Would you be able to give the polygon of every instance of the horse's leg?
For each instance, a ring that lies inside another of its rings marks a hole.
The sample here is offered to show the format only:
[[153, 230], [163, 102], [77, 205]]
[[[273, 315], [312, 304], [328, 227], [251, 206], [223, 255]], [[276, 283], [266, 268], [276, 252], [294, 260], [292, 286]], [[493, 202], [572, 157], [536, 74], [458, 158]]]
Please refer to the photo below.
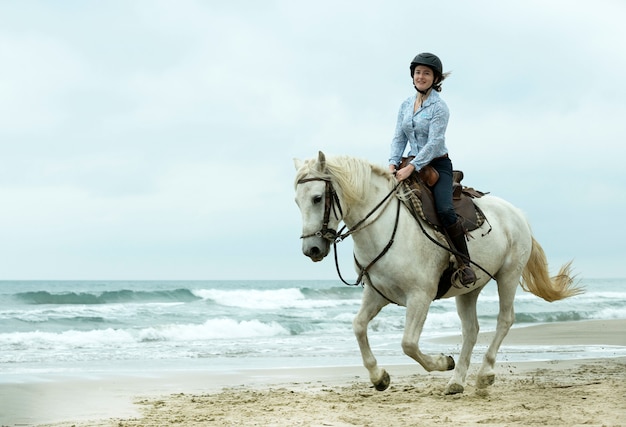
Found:
[[492, 340], [484, 356], [482, 365], [479, 371], [476, 383], [477, 388], [483, 389], [493, 384], [495, 379], [494, 367], [497, 353], [503, 341], [514, 321], [514, 299], [520, 276], [520, 272], [512, 272], [510, 273], [499, 273], [497, 277], [499, 300], [499, 311], [497, 321], [496, 331]]
[[415, 360], [426, 370], [430, 372], [436, 370], [440, 371], [453, 370], [455, 365], [454, 360], [451, 356], [440, 355], [434, 356], [427, 355], [421, 352], [419, 346], [419, 340], [427, 314], [431, 299], [424, 293], [417, 293], [409, 298], [407, 305], [405, 327], [402, 342], [402, 346], [404, 353]]
[[477, 340], [479, 330], [479, 326], [476, 309], [477, 298], [482, 288], [478, 288], [466, 294], [457, 296], [456, 299], [457, 312], [461, 320], [462, 328], [462, 346], [458, 361], [453, 374], [445, 390], [445, 394], [451, 394], [462, 393], [464, 390], [467, 372], [470, 364], [472, 352]]
[[384, 306], [388, 304], [388, 301], [384, 299], [369, 286], [365, 286], [360, 309], [353, 321], [353, 328], [362, 356], [364, 366], [368, 370], [371, 381], [377, 390], [382, 391], [387, 389], [390, 383], [390, 379], [388, 373], [377, 365], [377, 361], [371, 350], [367, 334], [367, 328], [369, 323], [380, 311]]

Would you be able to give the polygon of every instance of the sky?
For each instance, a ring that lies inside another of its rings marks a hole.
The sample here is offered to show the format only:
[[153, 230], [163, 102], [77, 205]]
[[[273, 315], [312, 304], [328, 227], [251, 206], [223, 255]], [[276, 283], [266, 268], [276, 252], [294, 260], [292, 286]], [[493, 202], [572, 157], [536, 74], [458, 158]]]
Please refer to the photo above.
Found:
[[[399, 0], [361, 1], [234, 0], [230, 1], [155, 0], [61, 1], [1, 0], [0, 11], [0, 280], [322, 280], [338, 278], [332, 257], [315, 264], [301, 253], [301, 216], [294, 202], [294, 158], [312, 158], [320, 150], [329, 155], [351, 155], [386, 167], [398, 106], [414, 91], [409, 74], [409, 61], [421, 51], [437, 53], [450, 75], [440, 92], [451, 112], [446, 141], [455, 168], [465, 171], [464, 184], [504, 198], [523, 210], [546, 253], [552, 273], [570, 259], [579, 278], [626, 277], [626, 173], [623, 168], [626, 138], [626, 26], [626, 3], [616, 0], [432, 1]], [[338, 245], [342, 275], [349, 280], [353, 276], [351, 240]]]

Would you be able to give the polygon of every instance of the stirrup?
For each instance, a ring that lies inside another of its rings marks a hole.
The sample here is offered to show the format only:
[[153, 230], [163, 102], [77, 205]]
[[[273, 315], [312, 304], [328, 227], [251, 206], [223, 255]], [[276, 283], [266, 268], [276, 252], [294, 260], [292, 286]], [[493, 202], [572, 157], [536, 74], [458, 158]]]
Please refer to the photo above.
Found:
[[[452, 286], [459, 289], [469, 288], [475, 284], [477, 279], [475, 274], [469, 266], [465, 265], [461, 265], [452, 273], [451, 280]], [[473, 278], [474, 279], [470, 279], [467, 283], [463, 283], [463, 277], [467, 268], [472, 272]]]

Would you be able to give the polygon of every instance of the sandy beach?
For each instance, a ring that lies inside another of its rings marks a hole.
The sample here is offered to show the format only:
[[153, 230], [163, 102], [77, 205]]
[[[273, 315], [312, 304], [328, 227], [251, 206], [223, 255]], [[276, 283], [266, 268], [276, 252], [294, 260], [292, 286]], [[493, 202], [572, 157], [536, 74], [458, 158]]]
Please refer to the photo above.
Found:
[[[444, 397], [443, 391], [451, 373], [427, 373], [417, 364], [386, 366], [393, 383], [386, 392], [378, 392], [373, 389], [363, 366], [285, 369], [245, 369], [217, 374], [198, 372], [164, 372], [154, 376], [108, 378], [57, 378], [53, 381], [22, 384], [0, 385], [0, 426], [140, 427], [173, 425], [180, 426], [390, 426], [488, 425], [492, 426], [531, 425], [568, 426], [583, 425], [626, 426], [626, 359], [621, 352], [617, 358], [510, 363], [498, 361], [496, 383], [484, 393], [472, 385], [479, 365], [472, 363], [465, 394]], [[626, 319], [559, 323], [514, 329], [505, 340], [505, 345], [590, 345], [620, 348], [626, 346]], [[489, 333], [480, 335], [482, 343], [489, 339]], [[458, 343], [458, 338], [442, 338]]]

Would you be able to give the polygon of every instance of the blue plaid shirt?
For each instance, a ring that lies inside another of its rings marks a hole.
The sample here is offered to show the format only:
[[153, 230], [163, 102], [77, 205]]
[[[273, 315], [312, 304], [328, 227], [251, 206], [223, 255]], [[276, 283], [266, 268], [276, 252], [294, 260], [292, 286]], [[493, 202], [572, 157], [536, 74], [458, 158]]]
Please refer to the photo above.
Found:
[[434, 159], [448, 153], [445, 143], [445, 134], [449, 117], [449, 111], [447, 105], [440, 97], [438, 92], [433, 90], [414, 115], [413, 111], [417, 93], [404, 101], [400, 107], [394, 136], [392, 141], [389, 163], [398, 166], [408, 142], [410, 146], [409, 156], [416, 156], [411, 162], [417, 171], [427, 165]]

